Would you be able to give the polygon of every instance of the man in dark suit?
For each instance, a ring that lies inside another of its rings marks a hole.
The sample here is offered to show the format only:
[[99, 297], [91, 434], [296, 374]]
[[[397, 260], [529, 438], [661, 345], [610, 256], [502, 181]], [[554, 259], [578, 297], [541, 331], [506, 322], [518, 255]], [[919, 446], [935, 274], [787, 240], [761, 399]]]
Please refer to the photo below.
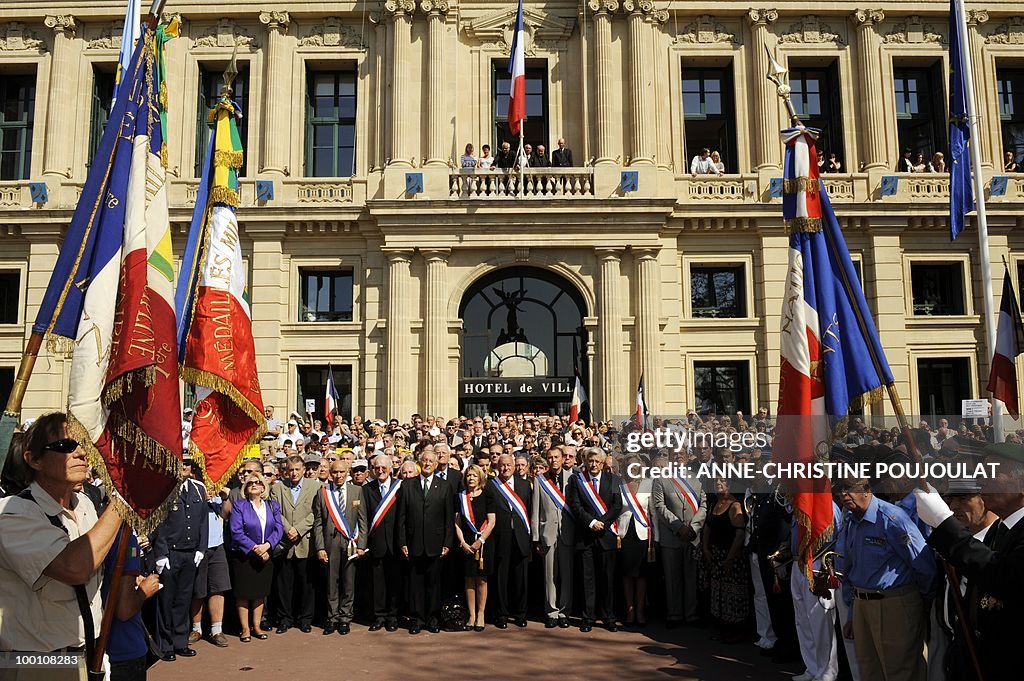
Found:
[[447, 555], [454, 541], [454, 495], [449, 484], [435, 476], [437, 460], [432, 449], [425, 449], [419, 456], [420, 475], [405, 481], [400, 490], [398, 526], [398, 538], [403, 556], [410, 561], [409, 582], [413, 618], [410, 627], [410, 634], [418, 634], [425, 623], [431, 633], [440, 632], [439, 620], [442, 558]]
[[374, 620], [370, 627], [371, 632], [384, 628], [391, 633], [398, 629], [398, 598], [402, 584], [398, 550], [396, 540], [397, 519], [399, 514], [397, 499], [401, 482], [391, 476], [392, 461], [389, 456], [381, 454], [373, 458], [371, 469], [374, 477], [363, 488], [368, 518], [368, 548], [370, 555], [370, 568], [373, 587], [373, 600]]
[[573, 163], [572, 152], [567, 146], [564, 138], [559, 138], [557, 143], [559, 147], [551, 154], [551, 167], [572, 167]]
[[[363, 499], [362, 488], [349, 481], [349, 465], [347, 461], [337, 460], [330, 464], [330, 482], [319, 491], [313, 503], [313, 546], [320, 563], [326, 566], [327, 580], [327, 621], [323, 634], [328, 635], [337, 630], [340, 635], [349, 634], [354, 608], [356, 560], [364, 555], [367, 544], [367, 511]], [[328, 507], [329, 502], [344, 515], [344, 522], [336, 522]]]
[[[600, 448], [588, 448], [581, 451], [585, 461], [586, 471], [576, 475], [569, 489], [568, 502], [576, 521], [576, 547], [581, 556], [585, 600], [580, 631], [591, 632], [597, 613], [602, 618], [608, 630], [613, 632], [617, 630], [613, 612], [614, 570], [618, 541], [612, 526], [621, 513], [623, 504], [620, 492], [620, 479], [612, 473], [605, 471], [606, 454]], [[601, 592], [600, 604], [596, 601], [599, 588]], [[600, 502], [592, 501], [593, 496], [599, 497]]]
[[495, 544], [495, 562], [497, 607], [495, 625], [504, 630], [510, 617], [518, 627], [526, 627], [527, 589], [527, 568], [531, 545], [531, 534], [529, 510], [532, 506], [531, 486], [529, 482], [515, 475], [515, 460], [511, 455], [501, 454], [498, 458], [497, 476], [488, 485], [487, 492], [491, 497], [496, 517], [491, 539]]
[[548, 471], [544, 480], [535, 479], [531, 511], [532, 537], [537, 553], [543, 556], [544, 567], [546, 628], [569, 627], [568, 616], [571, 610], [573, 593], [573, 571], [575, 556], [575, 522], [567, 504], [564, 508], [560, 507], [572, 482], [572, 472], [563, 468], [564, 456], [561, 446], [554, 446], [547, 451]]
[[448, 445], [443, 443], [439, 443], [432, 446], [438, 461], [436, 474], [440, 479], [448, 482], [453, 492], [458, 493], [462, 488], [462, 473], [458, 470], [449, 468], [449, 462], [451, 455], [451, 451]]
[[999, 463], [995, 476], [982, 481], [982, 497], [987, 508], [997, 514], [1002, 522], [992, 543], [975, 538], [968, 527], [956, 517], [937, 492], [914, 490], [919, 518], [934, 529], [926, 542], [952, 564], [961, 576], [967, 578], [969, 592], [973, 589], [976, 596], [978, 651], [985, 679], [1017, 679], [1024, 664], [1024, 649], [1019, 642], [1018, 629], [1024, 613], [1024, 546], [1024, 511], [1024, 446], [1008, 443], [988, 445], [986, 463]]
[[183, 463], [184, 481], [165, 520], [149, 537], [156, 560], [156, 569], [163, 587], [158, 594], [157, 640], [163, 661], [173, 661], [178, 656], [191, 657], [197, 653], [187, 645], [191, 621], [191, 597], [198, 567], [208, 546], [209, 527], [206, 502], [207, 498], [205, 485], [192, 477], [192, 460], [187, 458]]

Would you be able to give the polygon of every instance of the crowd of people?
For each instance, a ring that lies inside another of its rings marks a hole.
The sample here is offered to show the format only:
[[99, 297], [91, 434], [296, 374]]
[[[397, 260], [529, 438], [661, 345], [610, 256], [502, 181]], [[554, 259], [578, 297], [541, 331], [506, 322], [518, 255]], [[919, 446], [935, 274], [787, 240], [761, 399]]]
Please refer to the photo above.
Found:
[[[925, 494], [907, 479], [834, 479], [834, 536], [815, 550], [814, 572], [809, 576], [795, 559], [797, 534], [790, 497], [776, 481], [638, 477], [637, 467], [770, 461], [776, 424], [763, 407], [757, 414], [686, 418], [647, 424], [696, 432], [760, 434], [758, 447], [702, 445], [628, 453], [621, 445], [631, 424], [575, 421], [561, 416], [525, 416], [335, 420], [330, 426], [294, 413], [282, 424], [268, 407], [266, 440], [247, 454], [230, 485], [208, 495], [198, 463], [185, 459], [185, 480], [164, 522], [148, 536], [132, 537], [120, 583], [111, 584], [119, 519], [58, 412], [39, 418], [20, 439], [28, 478], [16, 479], [5, 464], [4, 499], [0, 501], [0, 651], [84, 651], [91, 646], [109, 589], [121, 589], [109, 650], [113, 681], [145, 678], [147, 656], [169, 661], [194, 654], [202, 638], [219, 647], [262, 640], [291, 630], [345, 636], [357, 625], [384, 632], [484, 631], [529, 626], [530, 619], [547, 628], [642, 628], [655, 621], [667, 627], [712, 626], [722, 646], [754, 642], [775, 663], [803, 664], [798, 680], [974, 679], [968, 635], [988, 679], [1006, 679], [1022, 655], [1010, 640], [1024, 591], [1024, 453], [1018, 432], [994, 446], [987, 426], [921, 421], [911, 443], [901, 432], [852, 417], [848, 431], [832, 448], [832, 460], [911, 461], [910, 445], [932, 461], [981, 456], [1002, 465], [994, 481], [941, 480]], [[954, 582], [939, 567], [939, 554], [960, 571]], [[187, 409], [182, 426], [186, 444], [192, 415]], [[956, 608], [952, 591], [961, 592], [966, 608]]]
[[482, 169], [499, 170], [509, 170], [523, 168], [564, 168], [573, 167], [573, 155], [564, 138], [559, 138], [557, 142], [558, 147], [549, 157], [545, 144], [538, 144], [524, 143], [521, 150], [513, 151], [510, 142], [502, 142], [496, 155], [492, 156], [490, 145], [484, 144], [481, 148], [481, 154], [477, 157], [473, 143], [468, 143], [459, 161], [459, 167], [464, 170]]

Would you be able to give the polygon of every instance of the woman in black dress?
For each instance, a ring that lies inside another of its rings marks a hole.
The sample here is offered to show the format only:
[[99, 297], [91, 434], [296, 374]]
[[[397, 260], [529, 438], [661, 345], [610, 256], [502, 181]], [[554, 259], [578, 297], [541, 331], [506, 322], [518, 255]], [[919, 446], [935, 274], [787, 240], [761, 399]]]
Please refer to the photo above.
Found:
[[620, 567], [626, 606], [624, 625], [642, 627], [646, 625], [647, 575], [649, 569], [653, 539], [650, 527], [651, 522], [650, 501], [653, 482], [648, 478], [632, 478], [629, 471], [638, 472], [639, 466], [645, 465], [637, 455], [625, 457], [620, 468], [622, 476], [623, 511], [618, 519], [618, 533], [621, 538]]
[[742, 505], [729, 491], [726, 481], [719, 479], [714, 481], [717, 500], [703, 528], [702, 549], [709, 579], [711, 616], [718, 622], [721, 632], [722, 641], [726, 643], [738, 643], [742, 638], [742, 627], [749, 614], [749, 598], [748, 594], [749, 566], [744, 547], [746, 519]]
[[455, 528], [456, 537], [465, 556], [465, 583], [468, 617], [465, 630], [483, 631], [487, 591], [487, 577], [492, 574], [494, 561], [493, 548], [485, 542], [495, 526], [495, 511], [488, 495], [483, 494], [487, 478], [480, 466], [474, 464], [467, 467], [464, 477], [465, 491], [458, 494], [456, 507]]

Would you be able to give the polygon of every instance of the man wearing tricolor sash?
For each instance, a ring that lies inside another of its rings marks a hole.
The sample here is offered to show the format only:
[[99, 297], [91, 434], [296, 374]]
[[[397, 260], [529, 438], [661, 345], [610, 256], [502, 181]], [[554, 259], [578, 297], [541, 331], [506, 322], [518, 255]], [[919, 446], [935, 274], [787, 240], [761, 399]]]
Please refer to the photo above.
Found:
[[362, 557], [366, 551], [368, 527], [367, 508], [364, 502], [362, 488], [349, 481], [350, 464], [346, 461], [333, 461], [330, 467], [330, 482], [321, 488], [313, 503], [314, 520], [312, 538], [318, 561], [326, 566], [328, 602], [327, 621], [323, 634], [328, 635], [337, 630], [340, 635], [348, 635], [353, 615], [355, 583], [355, 560]]
[[706, 496], [695, 479], [666, 479], [660, 478], [653, 481], [652, 504], [658, 529], [658, 535], [666, 594], [667, 626], [671, 628], [684, 622], [695, 622], [697, 618], [697, 578], [698, 558], [697, 549], [706, 516]]
[[[622, 512], [621, 481], [619, 477], [605, 470], [606, 453], [597, 447], [582, 450], [587, 470], [575, 476], [569, 488], [568, 502], [576, 523], [576, 550], [581, 553], [585, 600], [580, 631], [585, 632], [591, 631], [598, 614], [610, 631], [616, 631], [613, 607], [613, 600], [615, 588], [614, 573], [618, 537], [614, 528], [616, 520]], [[602, 596], [598, 603], [598, 590]]]
[[488, 492], [491, 496], [496, 518], [492, 539], [495, 543], [495, 562], [497, 607], [495, 623], [498, 628], [507, 628], [507, 622], [511, 619], [517, 626], [526, 627], [527, 589], [527, 568], [531, 545], [531, 527], [529, 511], [533, 504], [530, 483], [515, 474], [515, 461], [512, 455], [503, 454], [498, 457], [498, 473], [488, 486]]
[[560, 445], [547, 450], [548, 470], [546, 474], [535, 479], [531, 511], [531, 536], [537, 552], [544, 557], [544, 575], [546, 628], [568, 627], [568, 615], [571, 609], [573, 592], [573, 572], [575, 548], [575, 523], [565, 495], [572, 481], [572, 472], [563, 468], [564, 455]]
[[398, 498], [402, 482], [391, 475], [392, 462], [389, 456], [382, 454], [375, 457], [370, 464], [373, 477], [362, 489], [368, 516], [370, 520], [367, 536], [373, 594], [374, 620], [370, 627], [371, 632], [386, 628], [390, 632], [396, 631], [398, 624], [398, 595], [402, 587], [398, 549], [396, 543], [396, 525]]

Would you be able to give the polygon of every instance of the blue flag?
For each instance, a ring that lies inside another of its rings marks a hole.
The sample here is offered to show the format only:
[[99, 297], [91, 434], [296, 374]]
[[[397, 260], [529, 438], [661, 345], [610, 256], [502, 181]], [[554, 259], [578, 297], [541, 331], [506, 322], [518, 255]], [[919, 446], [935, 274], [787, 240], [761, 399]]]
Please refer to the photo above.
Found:
[[971, 136], [967, 106], [966, 88], [968, 85], [964, 68], [964, 47], [959, 13], [960, 9], [958, 0], [951, 0], [949, 42], [951, 71], [950, 76], [950, 109], [949, 113], [950, 131], [950, 216], [951, 241], [955, 239], [964, 230], [966, 213], [975, 210], [974, 202], [971, 171], [970, 140]]

